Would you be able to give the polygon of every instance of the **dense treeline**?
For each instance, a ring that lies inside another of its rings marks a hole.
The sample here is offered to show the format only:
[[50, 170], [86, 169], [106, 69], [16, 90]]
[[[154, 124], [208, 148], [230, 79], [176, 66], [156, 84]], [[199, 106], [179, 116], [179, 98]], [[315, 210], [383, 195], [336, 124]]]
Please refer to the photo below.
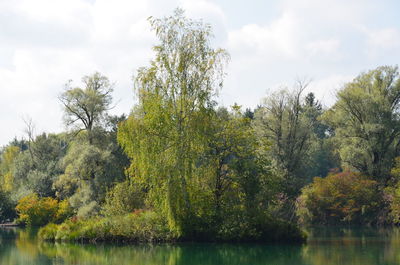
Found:
[[400, 81], [397, 67], [382, 67], [363, 73], [347, 84], [338, 92], [336, 103], [329, 109], [324, 108], [312, 93], [305, 94], [308, 82], [297, 82], [294, 87], [280, 90], [267, 96], [255, 110], [243, 110], [236, 104], [229, 109], [217, 105], [216, 97], [223, 85], [224, 69], [230, 58], [226, 50], [213, 48], [210, 43], [211, 29], [207, 24], [185, 18], [181, 10], [177, 10], [173, 16], [160, 19], [148, 19], [160, 42], [154, 47], [155, 55], [149, 66], [139, 69], [134, 80], [138, 102], [128, 116], [111, 116], [107, 113], [112, 107], [113, 82], [99, 73], [83, 77], [81, 87], [68, 82], [59, 99], [64, 109], [64, 121], [69, 130], [60, 134], [36, 134], [32, 121], [26, 121], [26, 139], [16, 139], [1, 149], [0, 172], [0, 217], [2, 222], [15, 220], [26, 225], [48, 225], [39, 232], [43, 239], [70, 240], [111, 240], [144, 241], [198, 240], [247, 241], [300, 241], [305, 238], [296, 223], [332, 224], [343, 223], [374, 224], [396, 224], [400, 222], [399, 150], [400, 140]]

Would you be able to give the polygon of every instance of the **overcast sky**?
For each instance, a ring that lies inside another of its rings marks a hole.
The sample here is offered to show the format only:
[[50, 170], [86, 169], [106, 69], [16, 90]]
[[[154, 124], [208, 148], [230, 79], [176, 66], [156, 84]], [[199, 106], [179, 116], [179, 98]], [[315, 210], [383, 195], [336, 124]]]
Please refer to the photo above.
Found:
[[234, 0], [36, 0], [0, 0], [0, 145], [4, 145], [16, 136], [22, 137], [24, 129], [23, 117], [31, 117], [35, 124], [37, 132], [59, 132], [65, 129], [62, 124], [62, 110], [57, 98], [70, 78], [78, 85], [82, 76], [99, 71], [115, 82], [114, 100], [118, 103], [113, 113], [128, 113], [134, 103], [132, 77], [138, 67], [147, 65], [152, 55], [151, 46], [157, 42], [148, 25], [147, 17], [170, 15], [176, 7], [182, 7], [191, 18], [201, 18], [213, 26], [215, 36], [214, 45], [227, 49], [231, 56], [231, 61], [227, 70], [228, 75], [219, 100], [223, 105], [228, 106], [236, 102], [244, 107], [255, 107], [267, 93], [285, 85], [291, 86], [296, 78], [309, 78], [313, 80], [310, 88], [325, 105], [333, 104], [336, 90], [361, 72], [382, 65], [394, 65], [400, 62], [400, 1], [386, 0]]

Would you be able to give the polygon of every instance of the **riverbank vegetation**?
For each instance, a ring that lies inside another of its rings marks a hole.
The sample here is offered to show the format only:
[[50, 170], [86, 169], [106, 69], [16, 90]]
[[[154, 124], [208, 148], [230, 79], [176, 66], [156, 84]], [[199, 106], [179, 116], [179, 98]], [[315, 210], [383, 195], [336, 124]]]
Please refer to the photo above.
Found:
[[336, 103], [330, 108], [324, 108], [311, 91], [307, 94], [308, 82], [299, 80], [292, 88], [285, 88], [268, 95], [256, 109], [243, 109], [237, 104], [227, 108], [217, 104], [218, 93], [223, 87], [226, 66], [230, 59], [226, 50], [211, 47], [212, 32], [209, 25], [185, 17], [183, 11], [178, 9], [171, 17], [148, 19], [159, 41], [154, 47], [155, 56], [148, 66], [140, 68], [134, 75], [135, 92], [138, 100], [129, 115], [111, 116], [113, 84], [107, 77], [97, 72], [83, 77], [80, 87], [69, 81], [59, 97], [68, 130], [60, 134], [36, 133], [33, 121], [26, 120], [26, 138], [13, 140], [1, 150], [0, 171], [0, 217], [3, 222], [15, 221], [30, 226], [41, 226], [47, 224], [39, 233], [42, 239], [68, 241], [132, 241], [136, 242], [195, 241], [247, 241], [270, 242], [274, 241], [301, 242], [306, 238], [296, 223], [327, 224], [396, 224], [400, 222], [399, 154], [400, 130], [399, 104], [400, 100], [400, 81], [397, 67], [385, 66], [362, 73], [338, 92]]

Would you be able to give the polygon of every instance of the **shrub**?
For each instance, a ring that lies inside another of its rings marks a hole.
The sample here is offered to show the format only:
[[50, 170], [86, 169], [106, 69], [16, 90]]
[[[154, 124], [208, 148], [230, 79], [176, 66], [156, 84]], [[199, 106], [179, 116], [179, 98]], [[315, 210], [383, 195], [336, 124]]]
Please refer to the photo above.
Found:
[[48, 197], [39, 198], [38, 194], [32, 193], [20, 199], [16, 207], [16, 210], [18, 214], [18, 222], [30, 226], [41, 226], [46, 224], [50, 222], [61, 222], [71, 215], [72, 212], [67, 201], [63, 201], [59, 203], [56, 199]]
[[153, 211], [138, 211], [134, 213], [130, 213], [122, 216], [104, 217], [95, 217], [84, 219], [70, 219], [59, 225], [49, 224], [39, 230], [39, 237], [44, 240], [67, 241], [85, 241], [89, 242], [104, 241], [122, 241], [145, 242], [151, 242], [170, 241], [176, 238], [169, 230], [166, 221]]
[[105, 215], [109, 216], [122, 215], [132, 212], [136, 209], [140, 209], [144, 207], [144, 194], [137, 185], [132, 184], [130, 180], [125, 181], [117, 184], [107, 193], [104, 205], [102, 207], [102, 211]]
[[54, 239], [57, 233], [58, 227], [56, 224], [51, 223], [49, 224], [48, 224], [44, 227], [39, 230], [38, 235], [38, 236], [44, 240], [50, 240]]
[[341, 223], [356, 224], [368, 224], [377, 222], [378, 211], [381, 204], [380, 195], [377, 182], [359, 174], [360, 173], [345, 172], [329, 175], [325, 178], [316, 177], [312, 183], [302, 189], [302, 193], [297, 200], [297, 212], [300, 222], [318, 224], [337, 224]]

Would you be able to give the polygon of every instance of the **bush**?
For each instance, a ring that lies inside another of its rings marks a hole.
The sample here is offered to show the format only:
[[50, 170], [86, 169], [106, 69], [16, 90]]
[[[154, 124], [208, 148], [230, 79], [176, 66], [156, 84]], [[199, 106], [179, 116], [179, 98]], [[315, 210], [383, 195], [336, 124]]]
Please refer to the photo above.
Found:
[[62, 222], [72, 214], [72, 210], [71, 210], [67, 201], [58, 202], [57, 200], [49, 197], [40, 198], [37, 194], [33, 193], [20, 199], [16, 207], [16, 210], [18, 214], [18, 222], [30, 226], [41, 226], [46, 224], [50, 222]]
[[353, 224], [367, 224], [376, 223], [381, 203], [381, 198], [377, 182], [357, 173], [349, 172], [343, 172], [329, 175], [325, 178], [316, 177], [311, 184], [302, 189], [302, 193], [297, 200], [296, 209], [300, 222], [304, 223], [319, 224], [338, 224], [342, 223]]
[[56, 224], [50, 223], [43, 227], [39, 230], [38, 235], [41, 239], [46, 240], [51, 240], [55, 238], [57, 233], [58, 227]]
[[109, 216], [122, 215], [132, 212], [136, 209], [140, 209], [144, 207], [144, 192], [136, 185], [132, 184], [130, 180], [125, 181], [117, 184], [107, 193], [104, 205], [102, 207], [102, 211], [105, 215]]
[[43, 240], [68, 241], [83, 241], [87, 242], [108, 241], [121, 241], [144, 242], [151, 242], [172, 241], [177, 238], [169, 231], [167, 224], [165, 220], [152, 211], [145, 211], [141, 210], [123, 216], [105, 217], [94, 217], [86, 219], [70, 219], [59, 225], [49, 224], [39, 230], [39, 237]]

